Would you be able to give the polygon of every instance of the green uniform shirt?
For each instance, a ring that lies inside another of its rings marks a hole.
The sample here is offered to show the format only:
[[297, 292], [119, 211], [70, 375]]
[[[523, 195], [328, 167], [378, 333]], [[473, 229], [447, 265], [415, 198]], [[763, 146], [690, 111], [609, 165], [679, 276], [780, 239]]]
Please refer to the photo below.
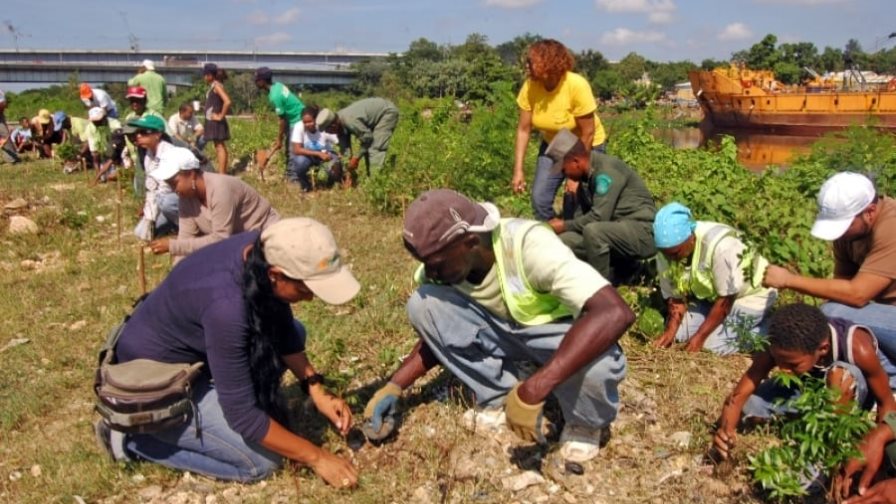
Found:
[[[374, 132], [378, 124], [386, 118], [393, 130], [398, 117], [398, 111], [396, 107], [391, 101], [381, 98], [367, 98], [355, 102], [337, 112], [337, 114], [345, 132], [339, 135], [340, 145], [344, 152], [351, 152], [350, 134], [356, 136], [360, 142], [359, 158], [365, 154], [375, 141]], [[391, 137], [391, 128], [389, 133]]]
[[645, 222], [653, 222], [656, 214], [656, 206], [651, 194], [642, 180], [629, 166], [620, 159], [597, 152], [591, 152], [592, 173], [589, 178], [580, 182], [577, 197], [582, 212], [573, 219], [565, 221], [566, 231], [580, 232], [588, 223], [600, 221], [605, 222], [631, 220]]
[[305, 106], [299, 97], [294, 94], [281, 82], [274, 82], [270, 88], [268, 96], [268, 101], [274, 109], [276, 115], [285, 119], [288, 123], [290, 132], [292, 127], [301, 120], [301, 116]]
[[165, 79], [159, 74], [154, 71], [147, 70], [142, 73], [135, 76], [128, 81], [128, 86], [141, 86], [147, 91], [147, 108], [160, 113], [164, 112], [164, 106], [167, 100], [166, 83]]

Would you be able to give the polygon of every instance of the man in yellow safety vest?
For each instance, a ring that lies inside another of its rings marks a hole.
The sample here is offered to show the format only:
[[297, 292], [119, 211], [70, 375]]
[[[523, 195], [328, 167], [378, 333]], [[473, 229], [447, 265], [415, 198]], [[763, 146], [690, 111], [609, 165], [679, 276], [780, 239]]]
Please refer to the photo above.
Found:
[[[423, 282], [408, 301], [407, 312], [420, 340], [389, 381], [371, 398], [364, 413], [375, 431], [394, 413], [400, 393], [437, 364], [444, 366], [472, 390], [479, 407], [464, 414], [464, 424], [497, 431], [507, 426], [523, 439], [544, 442], [547, 423], [542, 414], [545, 398], [553, 393], [560, 405], [566, 425], [560, 437], [560, 456], [567, 461], [582, 463], [595, 458], [619, 407], [618, 386], [626, 372], [626, 360], [617, 342], [635, 316], [613, 287], [599, 273], [572, 253], [546, 224], [522, 219], [503, 219], [492, 203], [475, 203], [456, 191], [442, 189], [425, 192], [408, 207], [404, 222], [404, 246], [421, 264], [417, 278]], [[524, 380], [517, 365], [522, 361], [532, 362], [538, 369]]]
[[670, 347], [674, 341], [683, 342], [687, 351], [695, 352], [704, 348], [718, 354], [731, 354], [743, 349], [750, 343], [740, 340], [740, 333], [764, 334], [766, 314], [775, 301], [776, 290], [762, 287], [762, 276], [769, 262], [742, 242], [736, 230], [724, 224], [694, 220], [690, 209], [674, 201], [660, 209], [654, 221], [654, 237], [658, 250], [658, 270], [662, 295], [667, 300], [668, 312], [665, 331], [654, 344], [659, 347]]

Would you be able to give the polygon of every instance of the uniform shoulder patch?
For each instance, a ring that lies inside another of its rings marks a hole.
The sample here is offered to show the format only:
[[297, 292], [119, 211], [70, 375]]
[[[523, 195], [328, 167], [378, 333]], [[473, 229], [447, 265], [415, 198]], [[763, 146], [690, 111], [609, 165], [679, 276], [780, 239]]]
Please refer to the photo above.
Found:
[[601, 173], [602, 174], [597, 175], [595, 183], [595, 194], [602, 196], [608, 194], [610, 187], [612, 184], [612, 179], [609, 175]]

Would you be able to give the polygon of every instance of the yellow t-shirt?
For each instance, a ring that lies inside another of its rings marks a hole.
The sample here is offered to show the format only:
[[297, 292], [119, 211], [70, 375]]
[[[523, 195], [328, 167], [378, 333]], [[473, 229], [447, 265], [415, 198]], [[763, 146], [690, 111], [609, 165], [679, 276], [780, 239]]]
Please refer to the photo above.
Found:
[[576, 125], [575, 118], [594, 113], [595, 129], [593, 147], [604, 143], [606, 139], [606, 132], [597, 114], [597, 105], [590, 85], [582, 75], [571, 72], [567, 72], [555, 89], [548, 93], [540, 81], [529, 79], [525, 81], [517, 97], [517, 104], [521, 109], [532, 112], [532, 125], [543, 134], [545, 142], [549, 143], [560, 129], [567, 128], [578, 136], [580, 132]]

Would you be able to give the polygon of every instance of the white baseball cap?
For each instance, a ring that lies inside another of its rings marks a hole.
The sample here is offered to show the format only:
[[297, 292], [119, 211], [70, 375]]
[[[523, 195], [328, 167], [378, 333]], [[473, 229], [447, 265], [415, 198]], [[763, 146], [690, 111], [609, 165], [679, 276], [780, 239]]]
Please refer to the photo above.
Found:
[[196, 170], [200, 169], [200, 164], [198, 160], [188, 148], [174, 147], [166, 150], [159, 156], [159, 164], [157, 168], [149, 172], [148, 175], [161, 182], [165, 182], [173, 177], [181, 171], [190, 170]]
[[141, 62], [140, 66], [144, 67], [146, 70], [153, 71], [155, 70], [153, 61], [149, 59], [145, 59]]
[[873, 201], [876, 194], [873, 184], [866, 176], [852, 172], [841, 172], [832, 176], [822, 185], [817, 198], [819, 210], [814, 224], [811, 230], [812, 235], [823, 240], [832, 241], [841, 237], [849, 227], [854, 217], [859, 214]]
[[88, 119], [91, 121], [99, 121], [103, 119], [106, 115], [106, 111], [101, 107], [94, 107], [89, 109], [88, 114]]
[[345, 303], [352, 299], [360, 290], [360, 285], [347, 267], [343, 264], [339, 250], [332, 234], [328, 227], [314, 219], [302, 217], [283, 219], [269, 226], [261, 233], [261, 240], [265, 259], [269, 264], [280, 268], [287, 277], [297, 280], [302, 280], [309, 289], [325, 303], [337, 305]]

